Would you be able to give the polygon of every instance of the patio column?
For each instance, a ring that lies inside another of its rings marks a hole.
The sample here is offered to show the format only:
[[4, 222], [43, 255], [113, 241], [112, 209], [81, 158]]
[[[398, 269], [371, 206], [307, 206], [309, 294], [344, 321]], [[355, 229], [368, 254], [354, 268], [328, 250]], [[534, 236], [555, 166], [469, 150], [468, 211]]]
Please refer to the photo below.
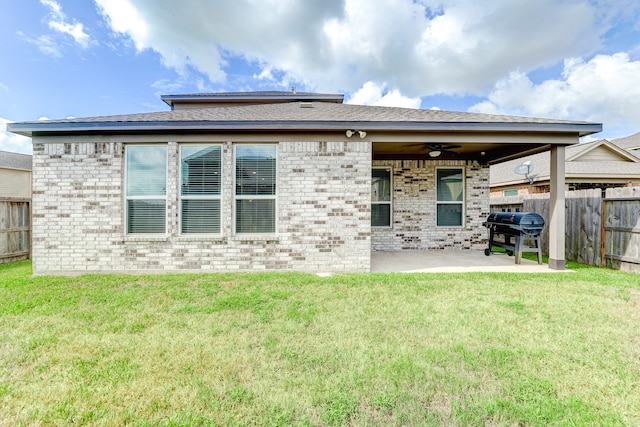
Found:
[[556, 270], [565, 270], [565, 172], [565, 147], [558, 145], [552, 145], [550, 153], [550, 203], [549, 226], [549, 268]]

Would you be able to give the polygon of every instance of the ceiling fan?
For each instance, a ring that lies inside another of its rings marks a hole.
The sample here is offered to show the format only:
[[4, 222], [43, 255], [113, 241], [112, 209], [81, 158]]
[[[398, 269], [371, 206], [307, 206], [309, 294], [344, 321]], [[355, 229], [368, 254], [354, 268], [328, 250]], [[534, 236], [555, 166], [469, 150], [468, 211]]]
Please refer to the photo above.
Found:
[[461, 145], [453, 144], [446, 144], [433, 143], [427, 144], [428, 150], [428, 155], [433, 158], [438, 157], [443, 154], [451, 154], [455, 155], [459, 154], [452, 150], [461, 148]]
[[453, 155], [456, 156], [459, 154], [455, 150], [462, 147], [461, 145], [457, 144], [428, 143], [416, 143], [414, 144], [408, 144], [407, 147], [412, 147], [419, 146], [425, 148], [427, 153], [429, 157], [434, 158], [441, 156], [443, 154]]

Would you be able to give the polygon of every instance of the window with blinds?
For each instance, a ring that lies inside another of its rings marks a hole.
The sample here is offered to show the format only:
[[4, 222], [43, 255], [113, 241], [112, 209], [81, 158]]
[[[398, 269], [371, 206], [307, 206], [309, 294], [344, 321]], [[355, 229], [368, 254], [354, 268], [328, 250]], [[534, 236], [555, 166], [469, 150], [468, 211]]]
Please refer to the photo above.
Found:
[[436, 220], [437, 226], [448, 227], [458, 227], [463, 225], [464, 197], [464, 168], [436, 168]]
[[222, 166], [221, 157], [222, 149], [220, 145], [182, 145], [180, 149], [181, 175], [180, 204], [181, 208], [181, 234], [215, 234], [220, 233], [220, 218]]
[[146, 145], [144, 146], [126, 146], [126, 221], [128, 234], [164, 234], [166, 230], [166, 193], [167, 171], [167, 145]]
[[276, 172], [277, 146], [272, 144], [237, 144], [235, 148], [235, 229], [237, 234], [250, 233], [274, 233], [276, 220], [276, 193], [277, 177]]
[[371, 195], [371, 225], [375, 227], [391, 227], [391, 222], [392, 202], [391, 198], [392, 174], [391, 168], [372, 168]]

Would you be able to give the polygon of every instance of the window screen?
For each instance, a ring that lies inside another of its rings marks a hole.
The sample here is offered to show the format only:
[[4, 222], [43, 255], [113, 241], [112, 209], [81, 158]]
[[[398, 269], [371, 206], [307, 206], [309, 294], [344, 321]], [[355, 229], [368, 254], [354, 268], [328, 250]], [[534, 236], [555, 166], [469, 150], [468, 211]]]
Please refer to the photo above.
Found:
[[127, 233], [133, 234], [142, 233], [158, 233], [162, 234], [166, 232], [166, 203], [167, 159], [167, 147], [163, 145], [150, 145], [146, 146], [126, 146], [126, 197]]
[[436, 175], [436, 185], [437, 189], [436, 200], [436, 210], [437, 226], [463, 226], [463, 220], [464, 184], [463, 172], [463, 168], [438, 168]]
[[371, 210], [371, 225], [375, 227], [391, 227], [391, 208], [392, 204], [391, 199], [391, 168], [372, 168], [371, 195], [372, 199]]
[[181, 233], [186, 234], [194, 233], [203, 234], [220, 233], [220, 204], [222, 171], [221, 152], [221, 145], [183, 145], [180, 150], [181, 164], [181, 187], [180, 191], [181, 203]]
[[277, 145], [271, 145], [243, 144], [235, 146], [235, 220], [237, 233], [275, 233], [277, 175], [276, 171]]

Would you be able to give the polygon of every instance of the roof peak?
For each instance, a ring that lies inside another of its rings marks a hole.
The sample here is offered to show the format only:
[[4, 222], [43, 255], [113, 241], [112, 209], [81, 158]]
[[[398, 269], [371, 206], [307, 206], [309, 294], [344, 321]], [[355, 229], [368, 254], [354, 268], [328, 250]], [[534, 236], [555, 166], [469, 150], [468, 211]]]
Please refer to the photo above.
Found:
[[200, 108], [239, 105], [284, 103], [289, 102], [298, 102], [302, 101], [309, 102], [320, 102], [343, 103], [344, 99], [344, 95], [340, 94], [332, 94], [305, 92], [297, 92], [295, 88], [290, 91], [264, 91], [203, 93], [162, 95], [161, 99], [173, 109], [192, 108]]

